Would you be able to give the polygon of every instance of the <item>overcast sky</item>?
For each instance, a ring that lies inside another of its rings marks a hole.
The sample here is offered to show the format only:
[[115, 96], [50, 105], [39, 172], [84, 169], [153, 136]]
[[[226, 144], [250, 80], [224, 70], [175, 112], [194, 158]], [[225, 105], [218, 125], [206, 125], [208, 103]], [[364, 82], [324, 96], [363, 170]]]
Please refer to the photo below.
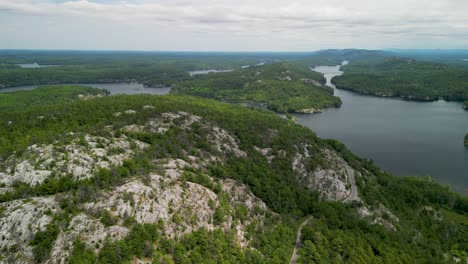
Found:
[[370, 49], [393, 48], [468, 48], [468, 0], [293, 0], [200, 0], [196, 1], [180, 0], [78, 0], [0, 0], [0, 49], [52, 49], [135, 50], [264, 51], [308, 51], [327, 48], [366, 48]]

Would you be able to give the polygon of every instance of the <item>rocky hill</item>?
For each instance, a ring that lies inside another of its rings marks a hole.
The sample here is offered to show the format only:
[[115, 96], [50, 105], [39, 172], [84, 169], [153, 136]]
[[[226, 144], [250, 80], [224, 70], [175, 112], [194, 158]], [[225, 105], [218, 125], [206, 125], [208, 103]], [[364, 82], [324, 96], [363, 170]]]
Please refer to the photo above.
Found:
[[[50, 102], [45, 106], [0, 113], [0, 190], [0, 261], [6, 263], [287, 263], [294, 246], [297, 228], [303, 218], [310, 215], [314, 217], [303, 236], [307, 246], [301, 249], [300, 262], [405, 262], [433, 260], [450, 261], [465, 259], [468, 229], [466, 224], [468, 204], [466, 199], [429, 180], [396, 178], [381, 171], [370, 162], [354, 156], [339, 142], [319, 139], [312, 131], [270, 112], [184, 96], [94, 96], [73, 94], [71, 101]], [[45, 93], [54, 91], [43, 89]]]

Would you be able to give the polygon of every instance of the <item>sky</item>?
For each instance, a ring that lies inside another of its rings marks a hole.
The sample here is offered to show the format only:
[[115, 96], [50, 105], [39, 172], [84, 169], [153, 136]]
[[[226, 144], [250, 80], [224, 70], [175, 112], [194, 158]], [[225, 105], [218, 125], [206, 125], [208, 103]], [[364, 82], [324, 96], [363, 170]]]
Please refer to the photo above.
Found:
[[377, 49], [389, 48], [436, 49], [468, 49], [468, 0], [287, 0], [200, 0], [196, 1], [180, 0], [25, 0], [0, 0], [0, 49], [68, 49], [91, 50], [145, 50], [168, 51], [309, 51], [331, 48], [354, 48]]

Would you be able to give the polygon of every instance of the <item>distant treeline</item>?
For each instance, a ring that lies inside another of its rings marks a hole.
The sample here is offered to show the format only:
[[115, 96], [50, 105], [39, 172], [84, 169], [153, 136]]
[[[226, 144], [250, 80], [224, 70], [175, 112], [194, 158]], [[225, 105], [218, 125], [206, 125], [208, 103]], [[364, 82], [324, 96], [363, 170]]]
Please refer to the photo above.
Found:
[[[314, 52], [279, 53], [257, 52], [149, 52], [123, 51], [46, 51], [24, 50], [0, 50], [0, 87], [6, 87], [24, 85], [71, 83], [118, 82], [137, 81], [151, 87], [170, 86], [189, 77], [188, 71], [208, 69], [237, 69], [243, 66], [252, 66], [262, 63], [267, 64], [288, 61], [307, 67], [322, 65], [338, 65], [342, 60], [349, 59], [356, 61], [368, 61], [376, 56], [380, 58], [382, 52], [374, 51], [350, 50], [330, 50]], [[44, 68], [21, 68], [15, 64], [37, 63], [41, 65], [60, 65], [60, 67]]]
[[428, 101], [440, 99], [463, 101], [468, 99], [468, 70], [464, 68], [454, 66], [440, 63], [415, 61], [415, 60], [396, 57], [390, 57], [378, 63], [352, 63], [344, 67], [344, 75], [333, 78], [332, 82], [340, 89], [344, 89], [366, 94], [381, 96], [398, 97], [414, 100], [423, 100]]

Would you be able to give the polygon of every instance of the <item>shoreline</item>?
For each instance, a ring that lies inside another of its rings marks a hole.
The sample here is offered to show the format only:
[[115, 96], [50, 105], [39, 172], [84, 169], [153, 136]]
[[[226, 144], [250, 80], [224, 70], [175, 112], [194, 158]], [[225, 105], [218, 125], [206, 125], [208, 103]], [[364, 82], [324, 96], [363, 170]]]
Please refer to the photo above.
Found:
[[368, 93], [358, 91], [348, 88], [342, 87], [338, 87], [333, 83], [335, 85], [335, 89], [337, 89], [347, 91], [363, 96], [375, 97], [380, 98], [393, 99], [411, 102], [416, 102], [427, 103], [441, 101], [450, 102], [461, 103], [463, 108], [467, 110], [468, 110], [468, 107], [463, 106], [463, 101], [464, 103], [465, 99], [450, 99], [442, 97], [436, 98], [415, 98], [403, 96], [393, 95], [383, 95]]

